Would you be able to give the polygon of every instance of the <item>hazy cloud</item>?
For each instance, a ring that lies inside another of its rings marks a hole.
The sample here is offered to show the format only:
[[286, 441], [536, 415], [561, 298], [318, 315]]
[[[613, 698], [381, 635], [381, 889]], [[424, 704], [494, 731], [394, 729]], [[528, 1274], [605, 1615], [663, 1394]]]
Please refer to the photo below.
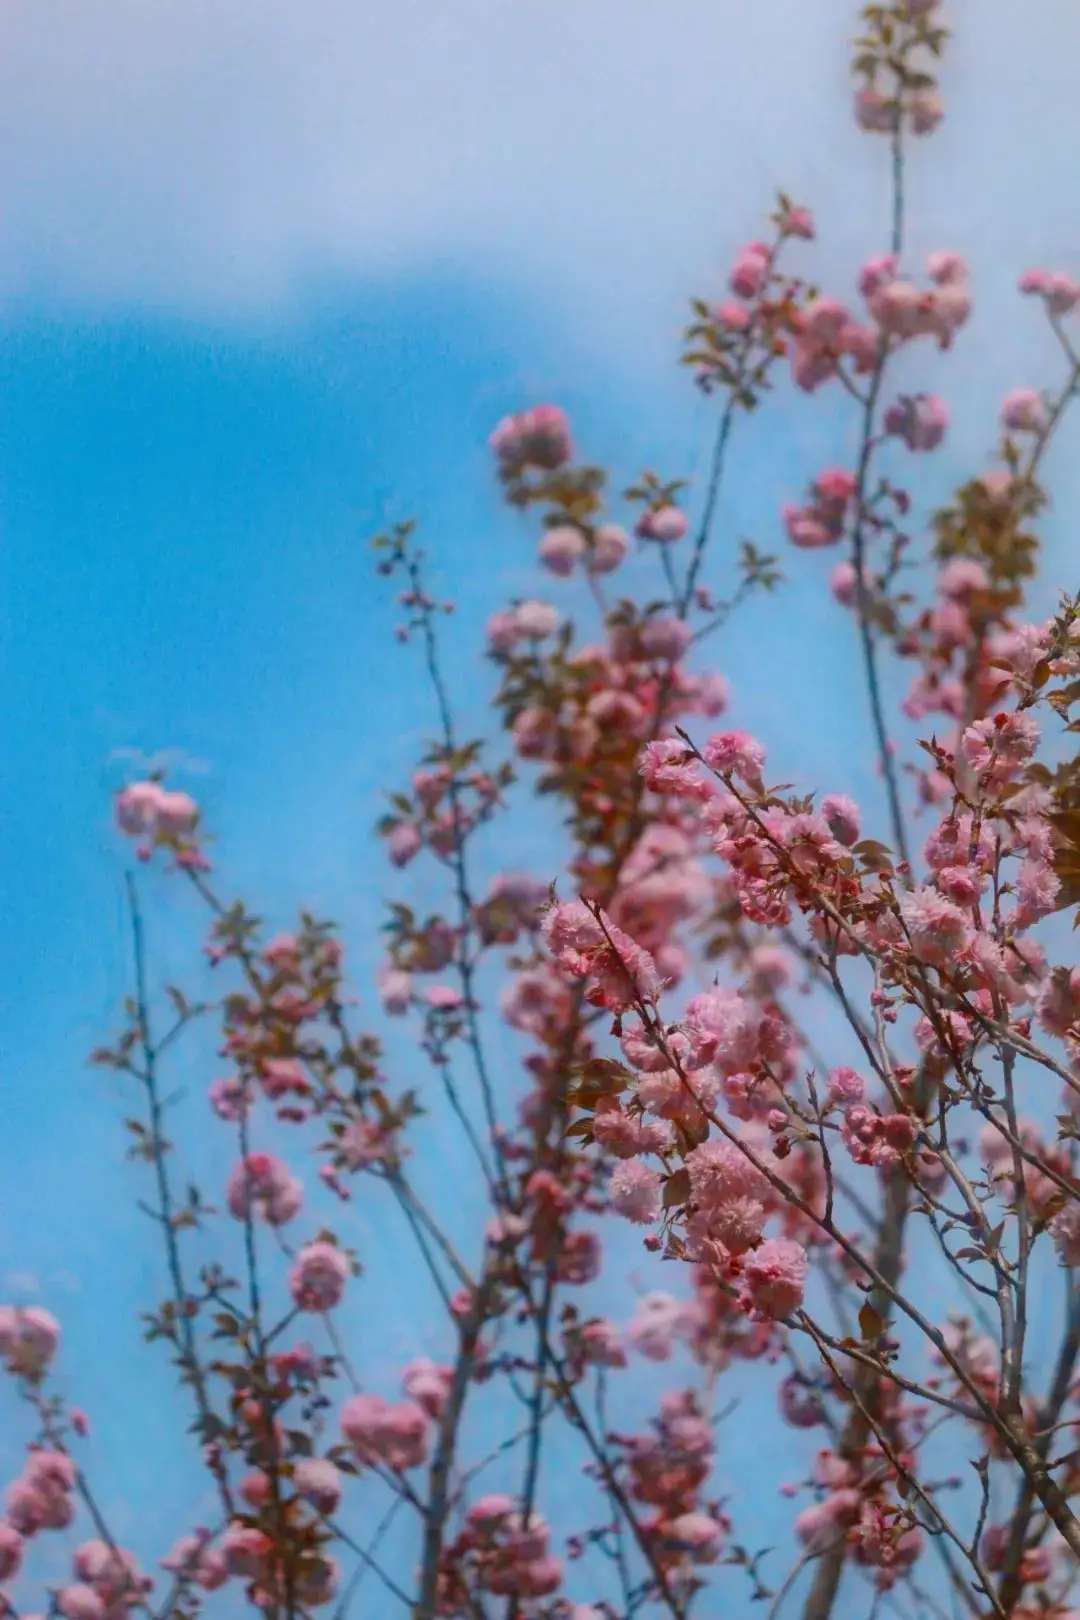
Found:
[[[457, 269], [478, 277], [541, 279], [546, 294], [622, 340], [629, 317], [654, 319], [751, 230], [779, 184], [819, 207], [837, 262], [882, 240], [884, 221], [874, 147], [851, 130], [845, 40], [857, 13], [848, 0], [431, 0], [6, 0], [0, 27], [0, 290], [11, 300], [96, 306], [129, 303], [220, 315], [282, 306], [321, 278], [413, 268]], [[946, 79], [951, 122], [916, 160], [918, 238], [973, 243], [1013, 274], [1014, 239], [1034, 257], [1068, 258], [1080, 252], [1067, 214], [1080, 113], [1071, 82], [1080, 22], [1073, 0], [955, 0], [959, 47]]]

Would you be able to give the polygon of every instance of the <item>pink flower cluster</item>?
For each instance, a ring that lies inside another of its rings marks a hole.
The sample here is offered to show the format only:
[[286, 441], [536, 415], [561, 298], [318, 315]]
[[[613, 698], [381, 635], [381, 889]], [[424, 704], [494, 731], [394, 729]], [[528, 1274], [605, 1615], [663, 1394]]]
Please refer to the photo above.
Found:
[[580, 562], [589, 574], [608, 574], [618, 568], [628, 555], [629, 543], [625, 530], [616, 523], [604, 523], [589, 531], [563, 521], [558, 521], [546, 529], [539, 548], [539, 561], [548, 571], [559, 577], [569, 577]]
[[159, 781], [149, 780], [131, 784], [118, 794], [115, 808], [117, 824], [122, 832], [134, 837], [151, 837], [158, 834], [181, 835], [193, 832], [198, 822], [198, 808], [193, 799], [185, 793], [167, 790]]
[[654, 1002], [661, 984], [651, 955], [614, 924], [602, 910], [594, 911], [581, 900], [557, 904], [548, 911], [542, 927], [543, 937], [558, 967], [568, 974], [589, 979], [588, 1000], [618, 1013], [626, 1011], [639, 1001]]
[[212, 1545], [213, 1532], [205, 1527], [198, 1527], [191, 1534], [181, 1537], [162, 1561], [160, 1566], [178, 1578], [190, 1582], [208, 1591], [219, 1589], [230, 1577], [225, 1553]]
[[531, 1599], [547, 1597], [557, 1591], [563, 1580], [563, 1563], [550, 1551], [550, 1531], [544, 1520], [534, 1511], [527, 1516], [510, 1496], [490, 1493], [474, 1502], [467, 1512], [465, 1530], [454, 1550], [460, 1562], [464, 1563], [477, 1591], [512, 1598]]
[[267, 1153], [258, 1152], [249, 1154], [239, 1162], [229, 1177], [226, 1189], [226, 1199], [229, 1210], [238, 1219], [260, 1218], [273, 1226], [286, 1225], [301, 1209], [303, 1202], [303, 1189], [301, 1183], [281, 1160]]
[[77, 1470], [68, 1453], [54, 1449], [31, 1450], [21, 1476], [8, 1487], [5, 1498], [5, 1516], [7, 1524], [22, 1537], [29, 1537], [44, 1529], [64, 1529], [73, 1521], [75, 1509], [73, 1495], [77, 1480]]
[[532, 466], [545, 471], [555, 471], [571, 459], [573, 451], [569, 422], [565, 412], [555, 405], [543, 404], [526, 411], [506, 417], [497, 425], [489, 440], [490, 447], [504, 470], [515, 472]]
[[711, 1426], [700, 1411], [692, 1392], [664, 1395], [659, 1416], [650, 1433], [611, 1437], [623, 1450], [623, 1463], [630, 1479], [630, 1496], [653, 1511], [642, 1523], [655, 1558], [667, 1570], [714, 1562], [721, 1555], [731, 1526], [715, 1505], [703, 1502], [700, 1493], [711, 1470], [715, 1447]]
[[[859, 279], [859, 290], [866, 303], [870, 324], [861, 324], [842, 300], [827, 294], [816, 295], [802, 310], [797, 319], [798, 333], [791, 355], [794, 382], [803, 390], [810, 393], [837, 375], [846, 359], [856, 375], [872, 373], [890, 344], [898, 344], [923, 336], [935, 337], [942, 348], [949, 348], [956, 333], [969, 319], [972, 305], [965, 261], [954, 252], [931, 253], [926, 264], [932, 287], [924, 291], [900, 275], [898, 256], [890, 254], [873, 257], [863, 266]], [[942, 402], [934, 397], [920, 396], [893, 407], [885, 431], [903, 436], [913, 448], [933, 448], [943, 434], [947, 420]]]
[[800, 508], [788, 503], [783, 509], [783, 517], [791, 543], [803, 549], [815, 549], [835, 544], [841, 539], [850, 507], [857, 488], [857, 481], [851, 473], [841, 469], [831, 469], [820, 474], [813, 484], [811, 500]]
[[903, 97], [892, 95], [872, 84], [858, 89], [855, 100], [855, 118], [859, 128], [867, 132], [891, 134], [904, 116], [917, 136], [932, 133], [944, 118], [944, 104], [939, 90], [934, 85], [917, 88]]
[[1054, 318], [1071, 313], [1080, 302], [1080, 281], [1067, 273], [1059, 271], [1053, 272], [1038, 268], [1025, 272], [1018, 283], [1021, 294], [1042, 298], [1049, 314]]
[[859, 1102], [847, 1107], [841, 1134], [845, 1145], [855, 1163], [886, 1168], [896, 1163], [911, 1150], [915, 1140], [915, 1122], [906, 1114], [896, 1113], [883, 1116], [878, 1114], [866, 1104]]
[[296, 1306], [302, 1310], [322, 1313], [335, 1308], [343, 1298], [346, 1284], [352, 1272], [352, 1267], [348, 1257], [336, 1244], [320, 1240], [306, 1246], [298, 1254], [289, 1278], [290, 1293]]
[[933, 394], [920, 393], [912, 396], [904, 395], [884, 413], [884, 427], [886, 434], [900, 438], [912, 452], [929, 452], [938, 448], [943, 441], [949, 422], [949, 413], [944, 400]]
[[60, 1327], [55, 1317], [44, 1308], [35, 1306], [0, 1306], [0, 1353], [9, 1371], [34, 1379], [40, 1378], [48, 1369], [59, 1347]]
[[375, 1394], [360, 1394], [351, 1398], [342, 1409], [340, 1422], [343, 1432], [361, 1463], [382, 1464], [396, 1473], [421, 1466], [427, 1461], [430, 1441], [430, 1421], [428, 1413], [415, 1399], [394, 1404]]
[[669, 503], [648, 507], [636, 525], [636, 532], [641, 539], [667, 545], [685, 538], [688, 528], [688, 519], [682, 509]]
[[884, 337], [900, 343], [925, 336], [936, 338], [942, 349], [949, 348], [956, 333], [970, 318], [972, 302], [966, 262], [958, 253], [938, 250], [927, 257], [927, 275], [933, 287], [924, 291], [900, 275], [898, 257], [890, 254], [868, 261], [860, 274], [860, 289], [871, 317]]
[[130, 784], [117, 795], [115, 802], [115, 817], [118, 828], [127, 836], [140, 839], [136, 854], [142, 860], [150, 860], [155, 847], [165, 847], [173, 852], [178, 865], [194, 871], [208, 871], [209, 864], [198, 848], [196, 837], [199, 821], [199, 808], [189, 794], [166, 789], [158, 780], [151, 779]]
[[537, 643], [552, 635], [559, 626], [559, 610], [548, 604], [530, 599], [513, 608], [497, 613], [489, 621], [487, 628], [488, 644], [494, 653], [508, 653], [524, 642]]
[[142, 1603], [145, 1595], [153, 1586], [153, 1580], [142, 1575], [134, 1555], [119, 1549], [113, 1549], [103, 1540], [91, 1540], [77, 1548], [74, 1559], [76, 1582], [61, 1589], [58, 1598], [58, 1607], [67, 1620], [119, 1620]]

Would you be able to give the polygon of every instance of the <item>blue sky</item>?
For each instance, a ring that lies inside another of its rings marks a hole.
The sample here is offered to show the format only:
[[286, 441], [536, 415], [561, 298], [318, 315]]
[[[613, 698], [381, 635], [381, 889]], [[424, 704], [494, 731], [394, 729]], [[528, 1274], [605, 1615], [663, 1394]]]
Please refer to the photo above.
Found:
[[[0, 757], [6, 779], [0, 865], [8, 921], [0, 948], [0, 1085], [5, 1111], [0, 1263], [9, 1292], [49, 1302], [68, 1328], [64, 1377], [98, 1421], [93, 1456], [110, 1500], [139, 1502], [152, 1485], [164, 1536], [193, 1489], [181, 1442], [164, 1436], [151, 1460], [139, 1444], [168, 1398], [168, 1374], [139, 1348], [135, 1313], [154, 1298], [159, 1272], [150, 1233], [132, 1212], [138, 1172], [120, 1169], [119, 1098], [83, 1057], [107, 1031], [130, 984], [110, 795], [127, 768], [119, 751], [176, 749], [219, 837], [222, 873], [278, 921], [301, 901], [343, 920], [364, 996], [378, 955], [371, 922], [393, 886], [368, 835], [383, 790], [406, 775], [430, 718], [410, 654], [394, 645], [391, 593], [374, 577], [365, 539], [386, 520], [416, 513], [459, 612], [450, 629], [453, 673], [466, 715], [480, 719], [478, 629], [506, 595], [544, 586], [532, 569], [534, 535], [498, 507], [483, 439], [505, 410], [551, 396], [568, 406], [588, 456], [614, 465], [617, 488], [646, 464], [675, 477], [700, 471], [709, 421], [673, 361], [686, 296], [716, 291], [735, 243], [755, 233], [779, 183], [818, 209], [824, 239], [805, 262], [848, 292], [852, 258], [881, 246], [882, 155], [848, 128], [843, 37], [853, 7], [779, 0], [737, 10], [684, 0], [660, 12], [645, 0], [505, 8], [359, 5], [195, 4], [149, 13], [133, 0], [12, 0], [0, 55], [0, 346]], [[929, 476], [939, 489], [992, 444], [994, 401], [1006, 387], [1047, 376], [1031, 313], [1009, 297], [1018, 270], [1043, 259], [1080, 269], [1069, 187], [1079, 119], [1066, 76], [1077, 29], [1065, 0], [1046, 0], [1032, 20], [1004, 0], [953, 7], [964, 37], [943, 136], [913, 164], [915, 244], [960, 247], [974, 259], [980, 316], [939, 378], [960, 421]], [[738, 720], [761, 733], [787, 777], [873, 797], [848, 619], [828, 598], [821, 558], [787, 558], [785, 594], [741, 617], [714, 655], [735, 684]], [[777, 510], [822, 463], [843, 461], [850, 430], [836, 404], [782, 399], [739, 445], [720, 530], [780, 550]], [[423, 1295], [399, 1286], [381, 1215], [362, 1217], [381, 1331], [371, 1355], [387, 1367], [428, 1331]], [[197, 938], [185, 896], [151, 879], [153, 965], [162, 978], [185, 976]], [[525, 816], [505, 864], [556, 854], [536, 818]], [[217, 1069], [210, 1041], [181, 1056], [177, 1078], [195, 1090]], [[224, 1166], [200, 1113], [191, 1113], [210, 1173]], [[1058, 455], [1059, 511], [1077, 476]], [[1052, 554], [1064, 560], [1068, 531], [1050, 524]], [[128, 1533], [155, 1544], [144, 1514]]]

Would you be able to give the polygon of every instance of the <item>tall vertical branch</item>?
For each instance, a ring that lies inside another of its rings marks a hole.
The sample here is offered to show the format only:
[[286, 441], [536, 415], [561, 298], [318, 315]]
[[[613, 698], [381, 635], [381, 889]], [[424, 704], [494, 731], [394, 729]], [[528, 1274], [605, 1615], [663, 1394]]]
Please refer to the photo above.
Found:
[[[177, 1233], [175, 1202], [166, 1161], [168, 1148], [164, 1133], [164, 1107], [159, 1086], [158, 1053], [151, 1027], [146, 971], [144, 925], [134, 876], [128, 871], [125, 880], [132, 940], [136, 992], [135, 1009], [142, 1064], [141, 1076], [147, 1099], [149, 1123], [149, 1144], [157, 1191], [158, 1225], [164, 1236], [165, 1253], [172, 1294], [174, 1330], [179, 1338], [180, 1362], [185, 1379], [193, 1390], [204, 1440], [212, 1435], [217, 1425], [199, 1352], [194, 1323], [193, 1302], [187, 1286]], [[224, 1509], [231, 1518], [234, 1508], [225, 1464], [219, 1462], [211, 1468]]]

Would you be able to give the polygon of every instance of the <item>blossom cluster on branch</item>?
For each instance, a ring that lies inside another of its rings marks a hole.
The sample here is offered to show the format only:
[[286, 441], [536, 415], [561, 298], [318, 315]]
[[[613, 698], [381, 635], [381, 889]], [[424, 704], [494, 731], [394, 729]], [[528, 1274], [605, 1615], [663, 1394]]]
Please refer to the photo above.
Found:
[[[950, 246], [912, 264], [904, 221], [904, 152], [945, 117], [938, 71], [949, 38], [937, 0], [866, 4], [854, 56], [856, 124], [889, 143], [892, 233], [844, 290], [822, 291], [802, 274], [817, 234], [812, 210], [781, 195], [764, 234], [736, 252], [722, 301], [696, 300], [682, 358], [718, 421], [704, 489], [647, 470], [616, 495], [555, 403], [506, 416], [489, 440], [505, 503], [536, 526], [541, 595], [504, 603], [486, 625], [496, 741], [462, 736], [443, 646], [446, 611], [411, 522], [377, 538], [378, 573], [400, 587], [401, 639], [423, 661], [439, 730], [378, 825], [390, 872], [423, 872], [428, 915], [396, 899], [384, 924], [378, 998], [427, 1060], [421, 1084], [374, 1032], [358, 1030], [339, 931], [308, 913], [280, 935], [218, 887], [209, 832], [193, 798], [154, 778], [119, 793], [115, 821], [141, 862], [186, 888], [208, 924], [209, 998], [147, 985], [143, 904], [150, 874], [127, 880], [137, 982], [116, 1040], [93, 1055], [131, 1087], [130, 1156], [145, 1168], [167, 1286], [145, 1323], [178, 1372], [214, 1504], [211, 1523], [186, 1526], [152, 1578], [116, 1540], [83, 1461], [89, 1418], [66, 1404], [60, 1323], [41, 1307], [0, 1306], [0, 1355], [33, 1425], [0, 1519], [0, 1604], [23, 1615], [27, 1546], [74, 1526], [88, 1531], [38, 1607], [68, 1620], [196, 1620], [219, 1591], [278, 1620], [349, 1611], [448, 1620], [610, 1620], [732, 1612], [931, 1615], [1070, 1620], [1080, 1576], [1080, 976], [1061, 925], [1080, 902], [1080, 596], [1034, 616], [1045, 457], [1080, 387], [1079, 284], [1065, 270], [1027, 269], [1018, 280], [1059, 349], [1063, 375], [1039, 389], [1022, 379], [1000, 404], [993, 458], [935, 509], [919, 498], [919, 467], [946, 442], [953, 411], [940, 394], [901, 387], [930, 345], [951, 352], [976, 313], [976, 276]], [[835, 554], [821, 585], [846, 612], [864, 671], [852, 721], [866, 726], [883, 803], [859, 806], [839, 783], [784, 784], [784, 737], [763, 740], [737, 724], [737, 691], [704, 658], [748, 598], [785, 595], [779, 557], [727, 541], [717, 515], [733, 444], [784, 381], [853, 413], [859, 447], [848, 466], [824, 466], [775, 518], [779, 544]], [[348, 1332], [368, 1258], [348, 1232], [356, 1205], [401, 1219], [428, 1285], [438, 1357], [414, 1355], [390, 1381], [364, 1366]], [[206, 1195], [178, 1169], [166, 1068], [174, 1044], [207, 1019], [217, 1023], [222, 1072], [207, 1078], [203, 1123], [231, 1142], [232, 1172]], [[788, 1556], [746, 1516], [747, 1476], [724, 1451], [725, 1385], [740, 1363], [739, 1388], [789, 1436], [803, 1479], [762, 1482], [792, 1512]], [[422, 1114], [436, 1112], [459, 1132], [487, 1209], [466, 1249], [420, 1139]], [[561, 869], [484, 875], [504, 817], [549, 810], [566, 843]], [[619, 1320], [608, 1279], [639, 1249], [650, 1276], [635, 1309]], [[491, 1055], [499, 1022], [521, 1056], [516, 1076]], [[478, 1453], [472, 1419], [479, 1406], [500, 1433]], [[828, 1052], [807, 1006], [830, 1010]]]

